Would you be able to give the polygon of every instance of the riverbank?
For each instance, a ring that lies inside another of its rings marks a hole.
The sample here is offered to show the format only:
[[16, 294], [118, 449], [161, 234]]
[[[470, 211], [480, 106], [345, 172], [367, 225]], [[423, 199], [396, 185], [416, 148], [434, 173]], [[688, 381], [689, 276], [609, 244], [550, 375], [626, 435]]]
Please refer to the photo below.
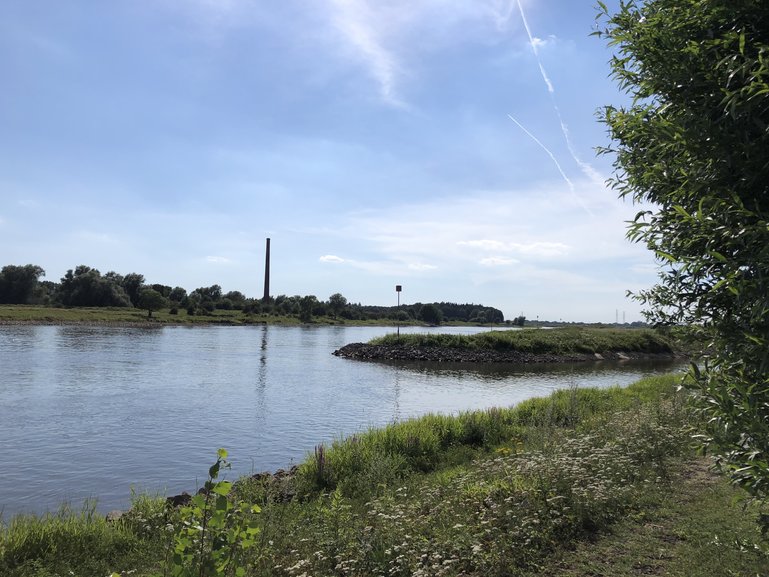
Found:
[[[312, 318], [311, 322], [303, 322], [295, 315], [276, 315], [260, 313], [246, 314], [239, 310], [224, 310], [218, 309], [208, 312], [190, 315], [185, 309], [178, 309], [174, 315], [169, 308], [153, 312], [152, 317], [148, 317], [147, 311], [126, 307], [74, 307], [70, 308], [28, 305], [0, 305], [0, 326], [31, 325], [82, 325], [140, 327], [185, 326], [235, 326], [268, 325], [294, 326], [307, 325], [332, 326], [336, 325], [351, 326], [394, 326], [394, 321], [386, 319], [352, 320], [324, 316]], [[402, 326], [427, 326], [417, 321], [398, 323]], [[474, 323], [454, 323], [446, 326], [482, 326]], [[505, 325], [487, 325], [491, 328]]]
[[567, 328], [554, 330], [529, 329], [509, 331], [492, 331], [471, 335], [449, 335], [441, 334], [419, 335], [398, 335], [390, 334], [373, 340], [368, 343], [351, 343], [335, 351], [334, 355], [350, 359], [464, 363], [534, 363], [579, 362], [610, 360], [667, 359], [682, 358], [683, 354], [668, 337], [647, 329], [608, 329]]
[[[258, 531], [238, 554], [245, 576], [354, 575], [592, 575], [593, 563], [604, 563], [603, 575], [628, 575], [650, 566], [653, 574], [712, 575], [713, 566], [727, 567], [738, 575], [766, 574], [769, 569], [751, 509], [745, 510], [733, 502], [734, 492], [724, 481], [707, 473], [707, 465], [692, 458], [689, 429], [696, 426], [676, 385], [681, 376], [649, 378], [626, 388], [564, 390], [545, 398], [528, 400], [513, 408], [471, 412], [454, 417], [428, 416], [369, 431], [316, 449], [292, 476], [241, 479], [230, 519]], [[14, 519], [0, 533], [0, 574], [10, 577], [46, 577], [73, 573], [85, 577], [117, 571], [124, 575], [145, 576], [164, 570], [168, 552], [190, 537], [184, 530], [185, 509], [168, 509], [163, 498], [136, 496], [131, 512], [111, 524], [92, 512]], [[221, 544], [224, 529], [215, 523], [203, 539], [204, 554], [214, 541]], [[615, 531], [634, 536], [622, 551], [611, 549]]]

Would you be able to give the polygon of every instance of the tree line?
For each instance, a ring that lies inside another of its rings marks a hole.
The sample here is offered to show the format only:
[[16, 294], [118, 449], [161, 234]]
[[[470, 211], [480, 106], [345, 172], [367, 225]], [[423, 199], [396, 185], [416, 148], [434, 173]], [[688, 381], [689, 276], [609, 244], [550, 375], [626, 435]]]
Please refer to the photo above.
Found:
[[[29, 265], [6, 265], [0, 271], [0, 304], [28, 304], [69, 307], [132, 307], [148, 311], [148, 317], [155, 311], [168, 308], [172, 315], [184, 310], [189, 315], [206, 315], [218, 310], [239, 310], [246, 314], [265, 314], [283, 316], [295, 316], [307, 323], [315, 317], [327, 317], [350, 320], [366, 320], [421, 321], [435, 326], [444, 322], [505, 323], [504, 314], [498, 309], [475, 304], [439, 303], [418, 303], [387, 307], [351, 303], [340, 293], [333, 294], [325, 301], [313, 295], [280, 295], [263, 299], [250, 298], [239, 291], [224, 292], [219, 284], [197, 288], [190, 292], [179, 286], [147, 283], [143, 274], [133, 272], [124, 275], [111, 271], [103, 274], [97, 269], [84, 265], [68, 270], [58, 283], [43, 279], [45, 272], [41, 266]], [[524, 317], [518, 317], [512, 323], [523, 327]]]

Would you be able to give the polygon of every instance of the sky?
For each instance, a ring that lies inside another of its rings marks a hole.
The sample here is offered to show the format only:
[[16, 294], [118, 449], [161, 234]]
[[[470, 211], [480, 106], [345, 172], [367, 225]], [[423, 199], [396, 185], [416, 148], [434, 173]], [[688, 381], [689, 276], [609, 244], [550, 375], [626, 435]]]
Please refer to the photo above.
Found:
[[53, 282], [81, 263], [105, 272], [142, 273], [147, 281], [192, 289], [215, 284], [255, 297], [263, 296], [265, 238], [271, 238], [271, 294], [328, 296], [339, 291], [352, 303], [396, 305], [395, 284], [402, 285], [401, 302], [470, 302], [500, 308], [507, 318], [601, 322], [641, 320], [640, 306], [625, 293], [650, 287], [656, 280], [654, 257], [644, 247], [625, 240], [626, 222], [639, 210], [608, 187], [612, 158], [595, 154], [595, 147], [608, 145], [606, 128], [596, 120], [597, 108], [626, 101], [608, 74], [609, 48], [595, 36], [595, 1], [572, 0], [84, 0], [8, 0], [0, 9], [0, 264], [39, 264]]

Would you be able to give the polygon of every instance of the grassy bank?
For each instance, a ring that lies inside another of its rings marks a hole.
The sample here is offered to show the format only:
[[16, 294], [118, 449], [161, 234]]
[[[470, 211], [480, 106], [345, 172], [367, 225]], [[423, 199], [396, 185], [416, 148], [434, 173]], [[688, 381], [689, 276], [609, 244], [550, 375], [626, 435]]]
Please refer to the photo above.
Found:
[[[244, 575], [500, 575], [557, 574], [572, 561], [590, 567], [589, 548], [612, 538], [611, 533], [662, 518], [682, 543], [707, 516], [708, 549], [728, 563], [741, 575], [767, 574], [767, 557], [753, 546], [760, 542], [755, 525], [732, 499], [734, 493], [719, 480], [693, 484], [690, 445], [690, 415], [672, 377], [647, 379], [627, 388], [566, 390], [510, 408], [467, 413], [454, 417], [428, 416], [370, 431], [315, 449], [293, 477], [243, 480], [230, 495], [235, 508], [214, 513], [201, 552], [213, 552], [234, 533], [233, 527], [250, 528], [247, 546], [236, 550]], [[173, 566], [169, 553], [201, 542], [190, 536], [190, 509], [167, 510], [162, 500], [139, 496], [131, 513], [112, 524], [89, 512], [13, 519], [0, 534], [0, 574], [6, 576], [105, 575], [112, 571], [141, 576]], [[702, 558], [701, 550], [677, 546], [675, 562], [684, 567]], [[684, 489], [709, 500], [690, 499], [685, 509], [675, 495]], [[635, 548], [639, 563], [645, 562], [646, 543]], [[216, 485], [212, 502], [225, 507], [216, 494], [228, 492]], [[216, 529], [215, 519], [233, 523]], [[587, 569], [568, 575], [595, 575]], [[610, 567], [599, 574], [613, 575]]]
[[673, 353], [673, 344], [667, 336], [652, 330], [642, 329], [561, 328], [550, 330], [532, 329], [491, 331], [468, 335], [430, 334], [414, 334], [402, 335], [390, 334], [371, 340], [368, 344], [413, 347], [438, 347], [481, 350], [485, 349], [503, 352], [513, 351], [522, 353], [564, 355], [578, 353], [628, 352], [649, 353]]
[[[147, 312], [139, 309], [124, 307], [79, 307], [67, 308], [27, 305], [0, 305], [0, 324], [89, 324], [122, 325], [240, 325], [266, 324], [301, 325], [301, 321], [295, 316], [260, 314], [245, 314], [239, 310], [215, 310], [205, 314], [188, 315], [186, 309], [179, 309], [177, 314], [171, 314], [169, 308], [153, 312], [152, 317], [148, 318]], [[392, 325], [392, 321], [347, 321], [325, 317], [315, 317], [312, 322], [316, 324], [387, 325]]]

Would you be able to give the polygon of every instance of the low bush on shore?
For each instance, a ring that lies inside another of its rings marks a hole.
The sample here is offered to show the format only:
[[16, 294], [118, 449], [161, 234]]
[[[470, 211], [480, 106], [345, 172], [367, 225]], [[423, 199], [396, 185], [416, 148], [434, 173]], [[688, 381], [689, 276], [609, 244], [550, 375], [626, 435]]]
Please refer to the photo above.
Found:
[[513, 351], [524, 353], [558, 355], [613, 352], [632, 352], [657, 354], [675, 352], [670, 338], [650, 329], [603, 329], [581, 328], [560, 328], [551, 330], [533, 329], [491, 331], [468, 335], [442, 334], [412, 334], [402, 335], [390, 334], [373, 339], [368, 343], [372, 345], [457, 348], [468, 349], [487, 349], [504, 352]]
[[[0, 574], [10, 577], [69, 575], [105, 577], [110, 569], [124, 576], [193, 575], [191, 568], [180, 565], [180, 552], [195, 551], [196, 559], [223, 559], [237, 547], [238, 565], [206, 565], [199, 560], [194, 575], [282, 576], [339, 575], [512, 575], [533, 569], [564, 544], [596, 535], [621, 517], [642, 509], [653, 494], [664, 492], [691, 451], [690, 436], [693, 423], [682, 392], [675, 390], [681, 376], [648, 378], [627, 388], [563, 390], [543, 399], [530, 399], [513, 408], [470, 412], [454, 416], [428, 415], [316, 447], [294, 476], [276, 483], [254, 478], [240, 479], [231, 494], [228, 485], [211, 485], [213, 498], [190, 505], [196, 510], [166, 508], [164, 500], [138, 495], [131, 511], [112, 524], [95, 515], [65, 511], [56, 516], [16, 518], [0, 530]], [[253, 528], [237, 537], [231, 527]]]

